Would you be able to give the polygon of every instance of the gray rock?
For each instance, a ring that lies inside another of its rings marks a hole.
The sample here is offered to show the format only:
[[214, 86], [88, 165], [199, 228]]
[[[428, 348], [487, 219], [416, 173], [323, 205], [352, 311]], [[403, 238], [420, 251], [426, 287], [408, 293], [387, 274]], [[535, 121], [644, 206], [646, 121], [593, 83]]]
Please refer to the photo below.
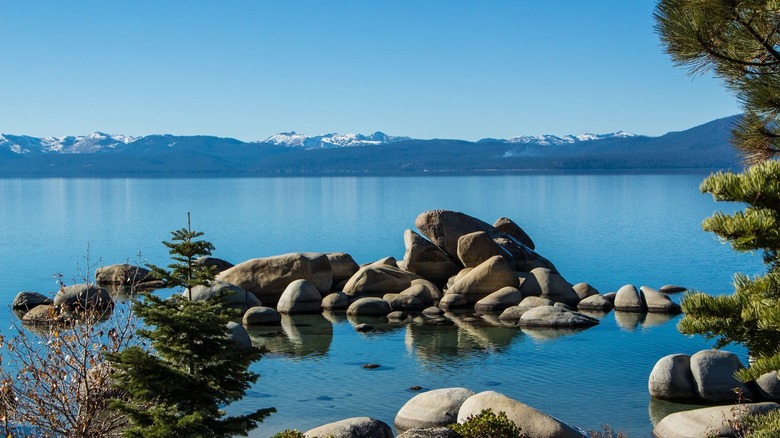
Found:
[[444, 295], [438, 304], [439, 308], [445, 311], [456, 309], [460, 309], [468, 307], [468, 303], [466, 299], [463, 295], [457, 294], [452, 293], [452, 294], [449, 293]]
[[60, 289], [55, 296], [53, 302], [54, 306], [62, 307], [67, 310], [74, 310], [105, 311], [113, 308], [114, 304], [113, 300], [108, 291], [103, 288], [81, 284], [69, 286]]
[[366, 316], [387, 316], [392, 310], [392, 309], [389, 303], [382, 299], [373, 297], [365, 297], [357, 300], [350, 305], [346, 311], [347, 315]]
[[24, 323], [35, 324], [52, 324], [63, 320], [56, 308], [52, 305], [46, 304], [42, 304], [31, 309], [23, 315], [22, 320]]
[[366, 264], [362, 266], [388, 267], [398, 269], [400, 269], [397, 260], [391, 256], [387, 256], [376, 261]]
[[535, 245], [532, 240], [522, 228], [510, 219], [505, 217], [501, 217], [492, 225], [498, 230], [509, 235], [533, 251], [535, 249]]
[[702, 350], [691, 356], [690, 361], [691, 370], [696, 386], [698, 397], [702, 400], [713, 403], [737, 401], [737, 395], [733, 388], [739, 388], [746, 399], [753, 399], [753, 394], [749, 387], [735, 378], [734, 373], [745, 367], [734, 353], [718, 350]]
[[341, 292], [333, 292], [323, 298], [321, 303], [322, 309], [331, 310], [344, 310], [348, 308], [349, 304], [349, 297], [345, 293]]
[[592, 310], [607, 311], [611, 310], [615, 307], [612, 302], [601, 295], [592, 295], [583, 299], [578, 303], [577, 308], [581, 310]]
[[610, 293], [603, 294], [602, 297], [607, 300], [611, 302], [613, 305], [614, 306], [615, 299], [617, 294], [617, 292], [608, 292]]
[[648, 312], [652, 313], [675, 314], [681, 313], [680, 305], [672, 301], [667, 295], [663, 294], [656, 290], [646, 286], [641, 286], [639, 291], [642, 291], [644, 297]]
[[362, 324], [357, 324], [354, 328], [357, 332], [364, 333], [370, 332], [376, 329], [372, 326], [366, 323], [360, 323]]
[[513, 306], [506, 309], [499, 315], [498, 319], [503, 322], [517, 323], [520, 319], [524, 313], [533, 308], [534, 307], [518, 306]]
[[519, 289], [512, 287], [504, 287], [493, 293], [478, 301], [475, 305], [475, 311], [482, 313], [496, 313], [501, 312], [507, 308], [519, 304], [523, 297]]
[[389, 425], [381, 421], [367, 417], [354, 417], [316, 427], [304, 433], [307, 438], [324, 438], [328, 437], [337, 438], [394, 438], [392, 430]]
[[448, 289], [445, 295], [450, 294], [459, 294], [465, 297], [468, 304], [473, 304], [490, 294], [504, 287], [519, 287], [519, 281], [512, 268], [503, 256], [495, 256], [487, 260], [466, 274]]
[[330, 263], [333, 277], [333, 284], [336, 285], [351, 278], [358, 270], [359, 266], [355, 261], [351, 255], [343, 252], [336, 252], [334, 253], [327, 253], [325, 254]]
[[232, 321], [227, 323], [228, 334], [228, 338], [237, 344], [239, 347], [248, 348], [252, 346], [251, 340], [247, 331], [242, 325]]
[[[216, 280], [212, 280], [209, 286], [201, 285], [193, 287], [191, 291], [192, 301], [204, 301], [212, 299], [223, 293], [227, 294], [224, 303], [228, 306], [239, 310], [243, 313], [248, 309], [252, 307], [261, 306], [262, 304], [258, 298], [252, 293], [248, 293], [240, 287], [224, 281]], [[184, 297], [187, 298], [187, 290], [183, 292]]]
[[687, 288], [681, 286], [673, 285], [664, 285], [659, 288], [659, 292], [666, 294], [671, 294], [683, 292], [687, 291]]
[[502, 256], [509, 257], [508, 253], [488, 236], [484, 231], [478, 231], [460, 236], [457, 242], [457, 256], [464, 267], [475, 267], [494, 256]]
[[653, 429], [653, 435], [657, 438], [688, 438], [711, 437], [737, 437], [736, 431], [730, 425], [740, 421], [743, 415], [763, 414], [780, 408], [777, 403], [769, 402], [763, 403], [746, 403], [735, 405], [718, 406], [677, 412], [664, 417]]
[[572, 311], [576, 311], [576, 308], [573, 307], [567, 304], [559, 302], [557, 302], [552, 306], [557, 307], [566, 310]]
[[444, 388], [433, 390], [419, 394], [408, 401], [398, 412], [394, 421], [395, 427], [400, 430], [406, 430], [414, 428], [428, 428], [447, 425], [456, 422], [458, 418], [458, 412], [464, 401], [476, 393], [464, 388]]
[[551, 306], [555, 304], [555, 302], [549, 299], [536, 296], [527, 296], [521, 301], [519, 305], [530, 308], [532, 307], [547, 306]]
[[468, 417], [478, 415], [482, 410], [491, 409], [494, 413], [504, 412], [508, 418], [521, 428], [523, 433], [535, 438], [581, 438], [585, 436], [575, 429], [546, 414], [518, 401], [493, 391], [485, 391], [468, 398], [462, 405], [458, 413], [458, 422], [463, 423]]
[[280, 297], [277, 306], [277, 311], [281, 313], [292, 314], [319, 313], [321, 311], [322, 297], [320, 293], [314, 285], [307, 280], [299, 279], [294, 281], [289, 284]]
[[156, 280], [151, 274], [150, 270], [142, 267], [128, 264], [115, 264], [108, 266], [97, 268], [95, 272], [95, 280], [98, 285], [117, 285], [132, 286], [141, 283]]
[[247, 309], [242, 318], [242, 322], [244, 326], [259, 325], [268, 325], [277, 326], [281, 325], [281, 314], [274, 309], [269, 307], [258, 306]]
[[408, 317], [408, 313], [404, 311], [393, 311], [387, 315], [388, 320], [398, 321], [402, 321], [406, 319]]
[[202, 256], [195, 260], [195, 264], [198, 266], [205, 266], [212, 267], [215, 273], [219, 273], [228, 269], [234, 266], [234, 264], [218, 258], [210, 256]]
[[572, 306], [576, 306], [580, 300], [579, 296], [574, 291], [572, 285], [565, 280], [561, 275], [546, 268], [534, 268], [530, 273], [520, 287], [520, 291], [525, 297], [532, 296], [538, 296], [543, 298], [547, 298], [555, 302], [560, 302]]
[[253, 259], [240, 263], [218, 275], [217, 279], [234, 284], [255, 295], [267, 306], [275, 306], [287, 286], [294, 280], [305, 279], [311, 282], [321, 294], [329, 292], [333, 283], [331, 265], [326, 255], [317, 253], [290, 253], [271, 257]]
[[[441, 294], [436, 286], [426, 280], [413, 280], [413, 283], [410, 287], [400, 292], [400, 295], [403, 295], [415, 297], [426, 305], [431, 305], [435, 301], [441, 299]], [[416, 281], [422, 281], [426, 283], [414, 283]]]
[[579, 297], [580, 301], [586, 298], [591, 296], [598, 295], [599, 291], [587, 283], [578, 283], [574, 285], [573, 284], [572, 288], [577, 296]]
[[617, 291], [615, 296], [614, 305], [615, 310], [626, 312], [645, 312], [648, 310], [642, 293], [636, 289], [636, 287], [632, 285], [625, 285]]
[[50, 305], [54, 302], [49, 298], [39, 293], [26, 291], [22, 291], [16, 295], [12, 303], [12, 309], [17, 310], [28, 311], [39, 305]]
[[777, 372], [769, 372], [764, 374], [755, 381], [756, 385], [757, 391], [763, 400], [775, 401], [780, 400], [780, 381]]
[[434, 428], [416, 428], [410, 429], [400, 434], [395, 438], [461, 438], [461, 435], [451, 429], [444, 427], [436, 427]]
[[370, 265], [360, 268], [348, 281], [344, 287], [343, 292], [351, 298], [358, 297], [380, 297], [388, 293], [398, 293], [403, 291], [411, 286], [412, 274], [390, 266]]
[[425, 308], [425, 303], [416, 297], [415, 296], [398, 294], [385, 294], [382, 298], [390, 304], [391, 308], [395, 311], [419, 311]]
[[696, 385], [690, 367], [690, 356], [683, 354], [672, 354], [662, 358], [656, 363], [649, 376], [648, 385], [649, 392], [651, 396], [663, 400], [683, 402], [693, 401], [697, 398]]
[[422, 311], [422, 314], [426, 316], [434, 316], [434, 317], [443, 315], [445, 311], [437, 307], [428, 307]]
[[411, 230], [407, 229], [404, 233], [405, 254], [403, 260], [407, 270], [415, 273], [437, 285], [443, 285], [449, 277], [457, 273], [460, 267], [451, 256], [446, 253], [440, 248]]
[[464, 276], [473, 270], [473, 268], [464, 268], [459, 271], [454, 275], [450, 277], [447, 281], [446, 287], [449, 288]]
[[599, 320], [580, 313], [553, 306], [541, 306], [533, 308], [522, 314], [519, 320], [519, 325], [526, 327], [574, 328], [585, 327], [589, 327], [598, 324]]

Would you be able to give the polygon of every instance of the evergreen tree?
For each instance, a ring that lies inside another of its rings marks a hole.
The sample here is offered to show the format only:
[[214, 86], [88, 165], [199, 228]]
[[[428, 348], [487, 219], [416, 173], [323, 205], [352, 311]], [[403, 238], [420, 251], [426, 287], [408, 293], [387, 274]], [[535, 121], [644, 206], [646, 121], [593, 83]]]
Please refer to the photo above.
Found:
[[[175, 263], [169, 265], [170, 272], [155, 266], [150, 266], [167, 284], [181, 286], [188, 292], [187, 297], [177, 293], [167, 300], [148, 293], [133, 304], [133, 311], [143, 319], [145, 327], [136, 332], [146, 343], [128, 348], [116, 354], [107, 355], [115, 370], [116, 386], [130, 395], [126, 399], [113, 401], [113, 407], [129, 417], [132, 425], [123, 433], [129, 437], [226, 437], [246, 434], [275, 409], [260, 409], [248, 415], [226, 417], [222, 407], [243, 397], [251, 384], [257, 381], [258, 375], [248, 370], [249, 365], [260, 358], [261, 352], [256, 347], [241, 348], [230, 339], [226, 324], [238, 315], [224, 304], [224, 298], [204, 301], [190, 301], [189, 294], [191, 288], [199, 284], [207, 284], [214, 276], [213, 271], [195, 265], [196, 257], [211, 254], [213, 247], [209, 242], [194, 240], [204, 234], [190, 230], [188, 214], [188, 228], [172, 232], [173, 242], [162, 242], [168, 247]], [[142, 348], [148, 342], [150, 349]]]
[[[688, 294], [681, 303], [685, 315], [679, 325], [680, 332], [717, 339], [716, 348], [736, 342], [745, 346], [756, 362], [737, 374], [742, 381], [752, 381], [767, 372], [780, 370], [780, 163], [774, 159], [780, 148], [780, 5], [777, 0], [661, 0], [656, 9], [657, 28], [668, 52], [678, 64], [688, 66], [693, 74], [711, 70], [734, 92], [743, 105], [745, 113], [733, 132], [733, 142], [752, 166], [741, 173], [720, 172], [710, 176], [702, 183], [701, 190], [712, 194], [715, 200], [744, 203], [747, 208], [732, 215], [717, 213], [703, 222], [704, 230], [713, 232], [738, 251], [761, 251], [767, 268], [766, 274], [753, 277], [737, 274], [734, 281], [735, 291], [733, 295], [713, 297], [702, 293]], [[780, 436], [780, 412], [745, 419], [751, 436], [772, 437]]]

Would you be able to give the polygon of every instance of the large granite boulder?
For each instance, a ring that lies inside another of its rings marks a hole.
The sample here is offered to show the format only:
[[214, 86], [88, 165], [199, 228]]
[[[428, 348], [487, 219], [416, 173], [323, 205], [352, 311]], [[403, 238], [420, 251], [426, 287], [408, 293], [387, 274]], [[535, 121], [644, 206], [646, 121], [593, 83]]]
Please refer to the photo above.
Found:
[[332, 283], [335, 285], [349, 279], [358, 271], [359, 267], [351, 255], [343, 252], [338, 252], [334, 253], [327, 253], [326, 256], [330, 262], [333, 278]]
[[195, 260], [195, 264], [198, 266], [207, 266], [212, 268], [215, 273], [219, 273], [228, 269], [234, 266], [233, 264], [229, 262], [222, 259], [210, 256], [202, 256]]
[[328, 437], [335, 438], [393, 438], [394, 435], [390, 426], [381, 421], [367, 417], [354, 417], [323, 425], [309, 430], [304, 433], [304, 436], [308, 438], [324, 438]]
[[370, 297], [364, 297], [353, 302], [346, 310], [347, 315], [364, 316], [385, 316], [392, 312], [392, 308], [388, 302], [380, 298]]
[[334, 292], [329, 294], [322, 299], [321, 305], [322, 309], [329, 310], [345, 310], [349, 305], [349, 297], [345, 293], [341, 292]]
[[461, 278], [447, 290], [446, 294], [459, 294], [464, 296], [469, 304], [475, 303], [490, 294], [504, 287], [519, 287], [519, 281], [513, 269], [504, 257], [500, 256], [494, 256], [484, 262], [469, 272]]
[[396, 437], [397, 438], [461, 438], [461, 435], [447, 427], [435, 427], [431, 428], [414, 428], [407, 430]]
[[759, 394], [763, 400], [770, 400], [775, 401], [780, 400], [780, 379], [778, 373], [773, 371], [764, 374], [755, 381], [755, 385]]
[[606, 312], [612, 310], [614, 307], [613, 303], [602, 295], [598, 294], [599, 295], [592, 295], [585, 298], [580, 301], [576, 307], [580, 310], [594, 310]]
[[232, 340], [236, 345], [242, 348], [250, 348], [252, 345], [252, 343], [248, 333], [242, 325], [237, 323], [233, 321], [227, 322], [228, 339]]
[[667, 295], [647, 286], [641, 286], [640, 289], [644, 298], [648, 313], [677, 314], [681, 313], [681, 309], [680, 305], [672, 301]]
[[322, 296], [315, 286], [307, 280], [299, 279], [292, 282], [288, 285], [280, 297], [277, 305], [277, 309], [280, 313], [291, 314], [319, 313], [321, 310]]
[[411, 280], [415, 277], [411, 273], [390, 266], [374, 264], [362, 267], [348, 280], [342, 291], [352, 299], [356, 297], [380, 297], [388, 293], [400, 293], [411, 286]]
[[218, 275], [217, 279], [234, 284], [255, 295], [267, 306], [275, 306], [287, 286], [294, 280], [305, 279], [311, 282], [321, 294], [329, 292], [332, 284], [332, 272], [330, 262], [325, 254], [313, 253], [291, 253], [282, 255], [253, 259], [240, 263]]
[[393, 311], [421, 311], [426, 307], [426, 303], [414, 296], [399, 294], [386, 294], [381, 298], [389, 303]]
[[616, 292], [614, 303], [614, 310], [626, 312], [647, 312], [647, 306], [644, 299], [644, 295], [632, 285], [625, 285]]
[[22, 291], [16, 295], [12, 303], [12, 310], [28, 311], [39, 305], [50, 305], [54, 302], [48, 297], [39, 293], [26, 291]]
[[151, 274], [150, 270], [142, 267], [129, 264], [116, 264], [97, 268], [95, 272], [95, 280], [98, 285], [112, 285], [135, 286], [141, 283], [156, 280]]
[[[212, 280], [208, 286], [204, 285], [199, 285], [192, 288], [191, 293], [191, 297], [192, 301], [204, 301], [213, 299], [221, 294], [225, 294], [224, 303], [231, 308], [237, 309], [243, 313], [249, 308], [261, 305], [261, 301], [252, 293], [248, 293], [240, 287], [224, 281], [218, 280]], [[186, 289], [183, 293], [185, 298], [189, 298]]]
[[535, 244], [525, 231], [518, 225], [510, 219], [502, 216], [501, 218], [497, 219], [493, 226], [500, 231], [509, 235], [533, 251], [535, 248]]
[[273, 308], [260, 306], [249, 308], [243, 315], [242, 320], [243, 325], [248, 326], [256, 325], [269, 326], [277, 326], [281, 325], [281, 314]]
[[446, 253], [440, 248], [408, 228], [404, 233], [404, 238], [405, 252], [403, 260], [406, 269], [417, 274], [426, 279], [439, 286], [445, 284], [448, 278], [458, 272], [460, 266], [455, 262], [451, 256]]
[[464, 401], [476, 393], [467, 389], [455, 387], [431, 390], [417, 395], [408, 401], [398, 412], [394, 421], [395, 427], [400, 430], [406, 430], [414, 428], [429, 428], [451, 424], [457, 422], [458, 412]]
[[84, 284], [78, 284], [71, 286], [67, 286], [60, 289], [55, 296], [53, 302], [54, 306], [62, 308], [66, 310], [75, 311], [85, 310], [102, 312], [113, 308], [114, 302], [107, 289], [99, 287], [91, 286]]
[[478, 231], [460, 236], [457, 243], [457, 256], [464, 267], [475, 267], [494, 256], [503, 256], [507, 257], [510, 255], [501, 247], [484, 231]]
[[520, 290], [514, 287], [504, 287], [480, 300], [474, 305], [475, 312], [493, 314], [501, 312], [509, 307], [519, 304], [523, 298]]
[[668, 415], [661, 420], [652, 431], [654, 437], [660, 438], [730, 437], [745, 436], [737, 433], [732, 425], [741, 423], [744, 415], [750, 415], [763, 414], [780, 408], [779, 404], [772, 402], [762, 403], [744, 403], [736, 405], [719, 406], [682, 411]]
[[690, 366], [690, 356], [685, 354], [672, 354], [662, 358], [656, 363], [649, 376], [648, 385], [649, 392], [651, 396], [659, 399], [671, 401], [684, 402], [692, 401], [697, 398], [696, 385]]
[[553, 264], [511, 236], [480, 220], [459, 212], [443, 210], [432, 210], [420, 214], [416, 219], [415, 224], [424, 236], [453, 258], [457, 256], [459, 238], [464, 235], [480, 231], [484, 232], [510, 255], [508, 259], [515, 270], [527, 272], [536, 267], [545, 267], [555, 271]]
[[581, 438], [585, 436], [575, 429], [544, 413], [532, 407], [494, 391], [485, 391], [470, 397], [462, 404], [458, 414], [458, 423], [464, 423], [468, 417], [477, 415], [485, 409], [490, 409], [495, 413], [504, 412], [508, 418], [521, 428], [522, 432], [534, 438]]
[[560, 307], [552, 306], [537, 306], [523, 313], [518, 322], [519, 326], [530, 327], [569, 328], [581, 328], [588, 327], [599, 324], [599, 320], [589, 316]]
[[571, 286], [575, 293], [579, 297], [580, 301], [586, 298], [591, 296], [598, 295], [599, 291], [594, 288], [594, 287], [587, 283], [582, 282]]
[[442, 296], [440, 291], [433, 283], [422, 279], [412, 280], [412, 285], [408, 288], [400, 292], [401, 295], [413, 296], [427, 305], [433, 304], [434, 301], [438, 301]]
[[549, 299], [555, 302], [563, 303], [574, 307], [579, 303], [580, 299], [570, 283], [569, 283], [558, 273], [545, 268], [534, 268], [519, 287], [520, 291], [524, 297], [531, 296], [537, 296]]
[[737, 401], [738, 397], [733, 388], [739, 388], [744, 398], [753, 399], [753, 394], [750, 387], [736, 379], [733, 373], [745, 367], [735, 353], [715, 349], [700, 351], [691, 356], [690, 361], [691, 372], [696, 384], [696, 391], [699, 399], [707, 402], [714, 403]]

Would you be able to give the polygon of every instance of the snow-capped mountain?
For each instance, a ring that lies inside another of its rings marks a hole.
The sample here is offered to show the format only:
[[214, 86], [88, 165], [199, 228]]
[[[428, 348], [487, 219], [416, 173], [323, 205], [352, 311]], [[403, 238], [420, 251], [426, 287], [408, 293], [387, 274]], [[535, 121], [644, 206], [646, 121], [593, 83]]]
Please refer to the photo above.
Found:
[[79, 154], [93, 153], [115, 148], [120, 145], [125, 145], [137, 140], [133, 137], [121, 135], [111, 135], [98, 132], [83, 136], [50, 137], [40, 138], [26, 136], [0, 135], [0, 148], [6, 148], [17, 154], [46, 153]]
[[274, 135], [261, 142], [279, 146], [298, 147], [306, 149], [312, 149], [342, 147], [354, 147], [372, 145], [378, 145], [396, 142], [400, 141], [411, 140], [411, 137], [390, 136], [384, 133], [378, 131], [370, 135], [356, 134], [340, 134], [334, 133], [316, 136], [311, 136], [303, 134], [299, 134], [294, 132], [285, 132]]
[[577, 135], [566, 135], [562, 137], [552, 135], [530, 136], [520, 136], [514, 137], [504, 140], [495, 140], [491, 139], [491, 141], [502, 141], [509, 144], [533, 144], [545, 146], [552, 145], [574, 144], [580, 142], [600, 140], [614, 138], [625, 138], [636, 137], [637, 135], [623, 131], [619, 131], [614, 133], [600, 134], [592, 134], [588, 133]]

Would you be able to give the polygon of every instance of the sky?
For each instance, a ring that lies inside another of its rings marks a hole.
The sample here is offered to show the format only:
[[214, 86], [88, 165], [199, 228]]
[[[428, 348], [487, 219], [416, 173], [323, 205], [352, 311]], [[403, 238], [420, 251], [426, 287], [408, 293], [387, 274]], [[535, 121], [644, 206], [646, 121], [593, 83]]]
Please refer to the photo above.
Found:
[[208, 1], [85, 0], [77, 1], [0, 0], [0, 133], [42, 136], [84, 135], [95, 131], [136, 136], [153, 134], [212, 135], [256, 141], [287, 130], [307, 134], [381, 132], [418, 138], [507, 138], [520, 135], [607, 133], [621, 130], [652, 136], [677, 131], [740, 112], [736, 99], [709, 75], [691, 77], [684, 68], [674, 66], [653, 28], [653, 0], [342, 1], [256, 0]]

